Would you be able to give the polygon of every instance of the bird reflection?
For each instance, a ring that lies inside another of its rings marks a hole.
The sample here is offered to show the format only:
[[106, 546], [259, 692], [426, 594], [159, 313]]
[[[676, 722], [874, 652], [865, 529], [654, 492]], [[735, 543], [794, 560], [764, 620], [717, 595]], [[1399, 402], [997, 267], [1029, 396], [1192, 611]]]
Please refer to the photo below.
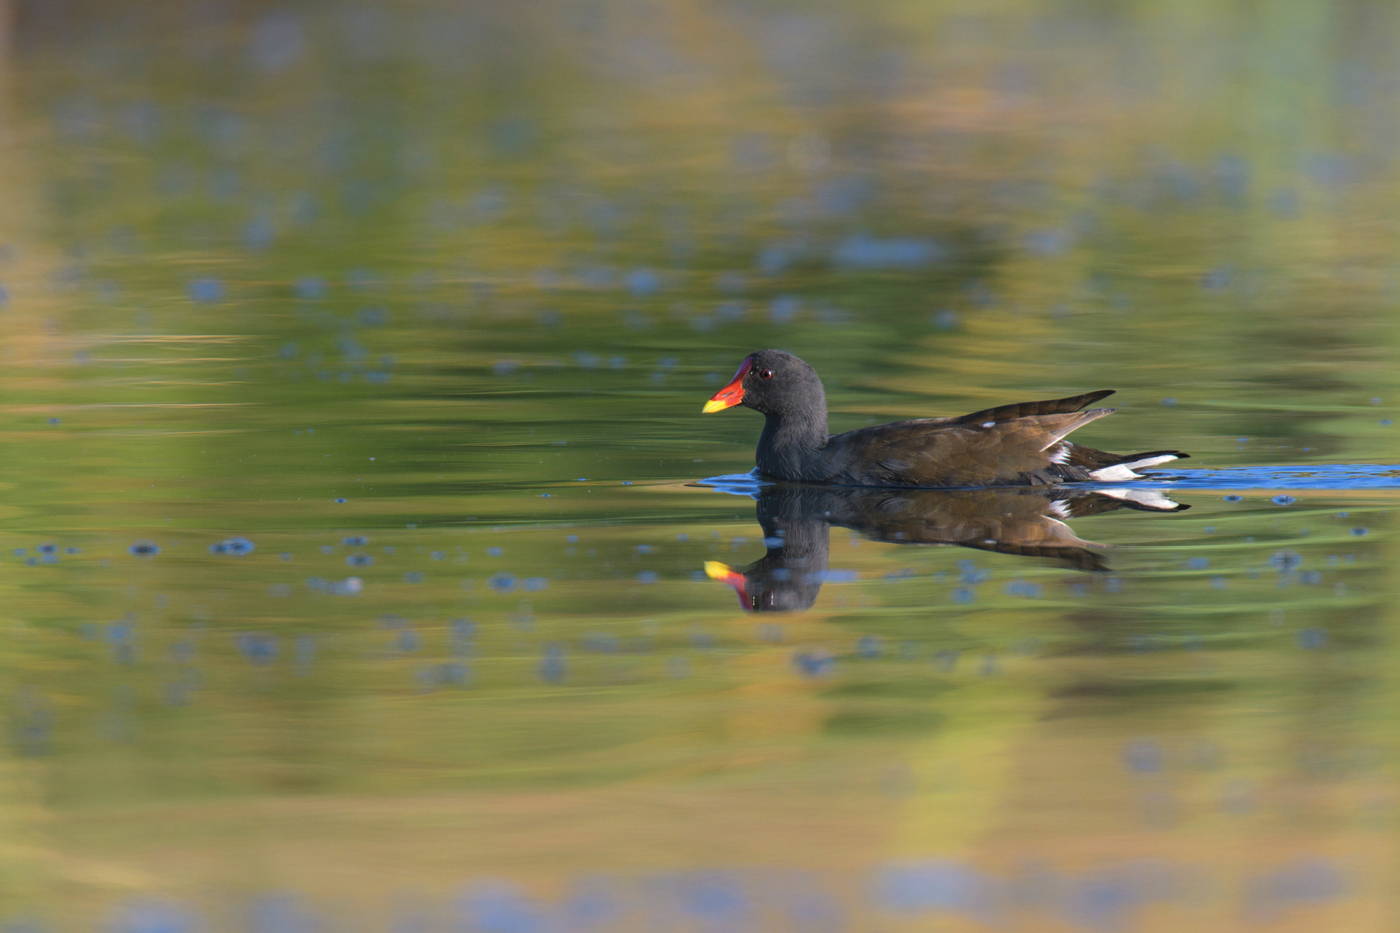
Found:
[[829, 526], [847, 527], [872, 540], [901, 544], [952, 545], [1025, 557], [1047, 558], [1081, 571], [1108, 571], [1097, 549], [1105, 546], [1077, 537], [1064, 520], [1125, 509], [1171, 513], [1189, 508], [1154, 491], [1137, 489], [1090, 489], [1048, 486], [941, 490], [776, 485], [764, 488], [757, 500], [757, 518], [769, 547], [764, 557], [740, 569], [713, 560], [705, 563], [706, 574], [733, 587], [745, 612], [803, 611], [811, 607], [828, 578]]

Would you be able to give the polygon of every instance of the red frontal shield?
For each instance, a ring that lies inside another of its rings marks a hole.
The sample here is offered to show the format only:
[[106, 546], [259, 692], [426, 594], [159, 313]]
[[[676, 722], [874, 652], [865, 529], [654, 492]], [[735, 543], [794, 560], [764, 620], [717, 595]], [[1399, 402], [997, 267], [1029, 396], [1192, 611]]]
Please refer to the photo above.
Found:
[[711, 398], [702, 409], [702, 413], [710, 413], [726, 409], [740, 404], [744, 397], [743, 380], [750, 370], [753, 364], [752, 357], [746, 357], [731, 381]]

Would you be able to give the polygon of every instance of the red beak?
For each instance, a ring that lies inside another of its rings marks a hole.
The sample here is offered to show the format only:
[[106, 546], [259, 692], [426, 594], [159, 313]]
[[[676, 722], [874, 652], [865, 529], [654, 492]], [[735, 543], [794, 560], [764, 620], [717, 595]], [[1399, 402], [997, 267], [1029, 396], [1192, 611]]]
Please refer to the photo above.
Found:
[[752, 367], [752, 356], [745, 358], [732, 380], [709, 400], [702, 409], [702, 413], [711, 413], [732, 407], [740, 404], [744, 398], [743, 380]]

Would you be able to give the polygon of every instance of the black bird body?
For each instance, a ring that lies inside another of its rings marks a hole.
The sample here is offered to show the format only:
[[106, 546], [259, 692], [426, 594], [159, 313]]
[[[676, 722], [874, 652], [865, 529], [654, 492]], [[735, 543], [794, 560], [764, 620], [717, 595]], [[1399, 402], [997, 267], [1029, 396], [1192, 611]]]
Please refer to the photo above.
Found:
[[1114, 408], [1082, 409], [1114, 392], [1105, 389], [1067, 398], [1004, 405], [956, 417], [918, 419], [862, 428], [836, 435], [829, 434], [824, 389], [815, 371], [802, 360], [781, 350], [763, 350], [746, 357], [734, 379], [707, 403], [705, 412], [741, 405], [761, 412], [766, 420], [756, 453], [756, 466], [763, 476], [787, 481], [860, 486], [958, 487], [1049, 484], [1082, 481], [1116, 481], [1138, 478], [1134, 470], [1189, 456], [1173, 449], [1120, 456], [1071, 443], [1063, 439], [1076, 429], [1114, 412]]

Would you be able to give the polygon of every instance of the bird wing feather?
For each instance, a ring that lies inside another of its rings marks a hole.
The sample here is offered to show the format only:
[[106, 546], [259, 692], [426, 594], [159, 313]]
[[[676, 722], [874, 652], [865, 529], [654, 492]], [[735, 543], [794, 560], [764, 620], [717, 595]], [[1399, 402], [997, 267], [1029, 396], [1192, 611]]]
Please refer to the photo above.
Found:
[[1114, 394], [1116, 390], [1100, 390], [1066, 398], [1016, 403], [985, 409], [952, 419], [953, 423], [962, 424], [981, 424], [987, 422], [997, 422], [1032, 416], [1076, 412], [1088, 405]]
[[[1054, 447], [1062, 438], [1083, 425], [1113, 412], [1111, 408], [1016, 417], [1009, 420], [973, 423], [951, 422], [945, 419], [921, 419], [859, 429], [833, 438], [830, 447], [840, 451], [840, 462], [832, 463], [832, 482], [865, 485], [948, 486], [978, 486], [1028, 482], [1025, 475], [1055, 469]], [[1054, 481], [1053, 476], [1035, 482]]]

